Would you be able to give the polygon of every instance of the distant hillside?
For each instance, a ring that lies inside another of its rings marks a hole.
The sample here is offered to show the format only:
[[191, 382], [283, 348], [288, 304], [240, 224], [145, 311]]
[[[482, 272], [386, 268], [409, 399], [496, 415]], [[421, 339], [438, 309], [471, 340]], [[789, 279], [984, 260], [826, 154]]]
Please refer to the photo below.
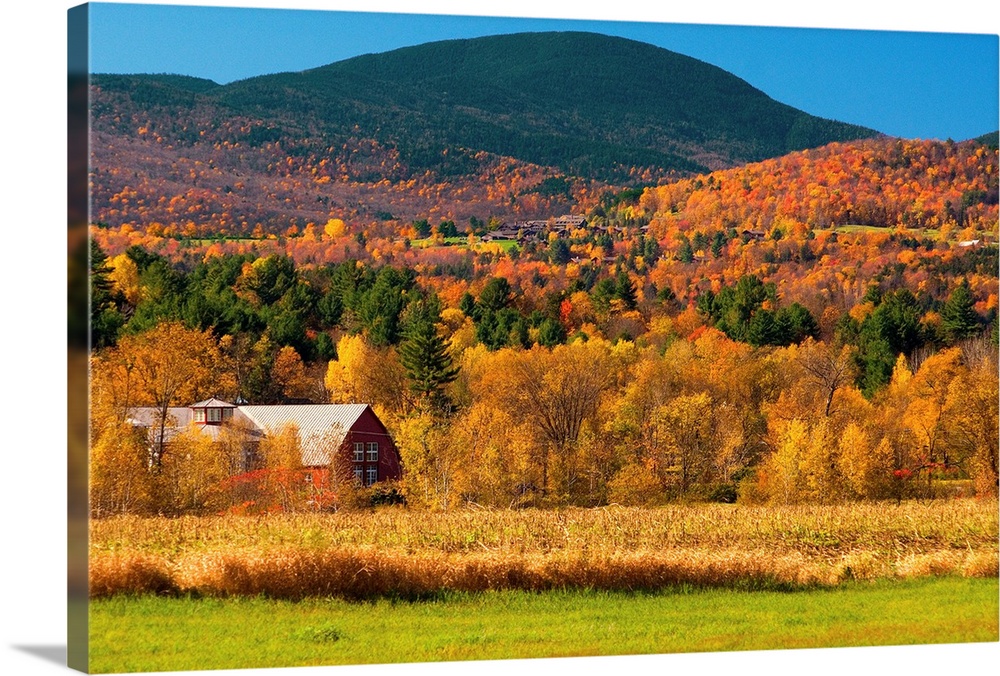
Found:
[[[164, 75], [95, 77], [95, 130], [134, 137], [136, 126], [122, 123], [144, 120], [159, 128], [161, 137], [173, 145], [194, 144], [209, 139], [254, 147], [271, 141], [297, 146], [300, 152], [335, 151], [352, 139], [369, 139], [395, 155], [403, 175], [430, 170], [449, 177], [478, 171], [477, 152], [506, 157], [587, 178], [619, 183], [641, 170], [655, 177], [729, 167], [831, 142], [875, 136], [873, 130], [818, 118], [777, 102], [737, 77], [709, 64], [641, 42], [595, 34], [569, 32], [520, 34], [430, 43], [380, 54], [357, 57], [304, 72], [262, 76], [222, 86], [206, 80]], [[234, 116], [247, 122], [220, 135]]]
[[973, 139], [976, 142], [992, 148], [998, 148], [1000, 145], [1000, 131], [993, 131], [995, 132], [988, 133]]
[[664, 224], [724, 230], [731, 228], [755, 229], [769, 236], [778, 230], [781, 238], [803, 225], [818, 230], [842, 227], [918, 229], [956, 231], [967, 229], [968, 240], [984, 232], [995, 233], [1000, 187], [996, 170], [997, 154], [974, 141], [959, 142], [886, 138], [841, 144], [837, 143], [710, 174], [707, 178], [684, 179], [648, 189], [642, 202], [651, 217], [663, 219]]

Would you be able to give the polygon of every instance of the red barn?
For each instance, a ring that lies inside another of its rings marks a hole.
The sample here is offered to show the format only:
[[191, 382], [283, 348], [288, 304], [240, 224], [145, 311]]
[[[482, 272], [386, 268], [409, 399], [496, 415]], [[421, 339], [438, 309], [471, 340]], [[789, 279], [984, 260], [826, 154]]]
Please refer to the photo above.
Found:
[[[360, 485], [370, 486], [378, 482], [401, 479], [402, 469], [399, 453], [386, 428], [368, 404], [237, 405], [213, 398], [187, 406], [168, 409], [162, 443], [167, 446], [177, 432], [193, 424], [204, 434], [216, 439], [225, 425], [238, 426], [247, 433], [248, 444], [244, 451], [244, 470], [251, 470], [255, 462], [255, 451], [260, 439], [290, 426], [297, 428], [302, 458], [301, 462], [306, 480], [327, 483], [327, 473], [332, 470], [352, 475]], [[134, 425], [148, 429], [153, 447], [158, 446], [159, 412], [154, 408], [137, 408], [132, 411], [131, 419]]]

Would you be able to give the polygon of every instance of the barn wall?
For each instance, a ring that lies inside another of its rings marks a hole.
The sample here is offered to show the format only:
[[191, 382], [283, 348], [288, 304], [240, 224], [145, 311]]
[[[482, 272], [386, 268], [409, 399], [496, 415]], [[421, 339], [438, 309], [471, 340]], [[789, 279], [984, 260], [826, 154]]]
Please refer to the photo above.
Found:
[[[337, 465], [344, 468], [348, 476], [353, 476], [353, 447], [355, 442], [363, 442], [367, 453], [368, 442], [377, 442], [379, 446], [379, 463], [370, 463], [366, 460], [361, 465], [365, 471], [373, 465], [377, 467], [377, 481], [397, 480], [401, 478], [401, 466], [398, 451], [390, 436], [370, 407], [358, 419], [348, 431], [338, 453], [340, 461]], [[317, 472], [316, 477], [323, 477], [324, 482], [328, 479], [327, 475], [319, 473], [325, 471], [318, 468], [312, 471]]]

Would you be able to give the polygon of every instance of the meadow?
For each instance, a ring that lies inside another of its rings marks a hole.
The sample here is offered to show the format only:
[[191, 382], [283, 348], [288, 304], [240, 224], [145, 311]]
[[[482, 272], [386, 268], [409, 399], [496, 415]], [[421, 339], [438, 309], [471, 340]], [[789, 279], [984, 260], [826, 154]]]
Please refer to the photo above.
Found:
[[433, 513], [397, 508], [330, 514], [285, 514], [167, 518], [116, 517], [91, 522], [90, 591], [92, 598], [148, 593], [226, 597], [255, 596], [294, 600], [312, 597], [421, 599], [451, 592], [568, 590], [653, 591], [682, 587], [721, 587], [744, 590], [786, 590], [831, 586], [849, 581], [950, 576], [997, 578], [998, 513], [996, 500], [955, 499], [924, 502], [851, 504], [824, 506], [681, 505], [658, 508], [624, 508], [509, 511], [478, 509]]
[[362, 602], [315, 598], [293, 601], [262, 598], [178, 598], [117, 596], [90, 604], [91, 673], [185, 669], [230, 668], [601, 655], [997, 641], [998, 591], [997, 580], [949, 577], [899, 581], [857, 582], [789, 594], [775, 591], [746, 592], [680, 587], [659, 594], [568, 590], [546, 592], [504, 591], [473, 594], [452, 592], [420, 603], [386, 599]]

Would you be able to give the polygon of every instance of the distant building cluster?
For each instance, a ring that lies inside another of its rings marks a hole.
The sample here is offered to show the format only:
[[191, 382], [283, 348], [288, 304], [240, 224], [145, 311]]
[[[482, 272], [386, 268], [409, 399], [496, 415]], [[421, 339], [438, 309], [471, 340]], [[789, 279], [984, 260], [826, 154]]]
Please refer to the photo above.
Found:
[[580, 227], [586, 223], [585, 217], [581, 215], [572, 215], [568, 214], [544, 220], [536, 220], [516, 221], [512, 223], [503, 223], [496, 229], [484, 235], [482, 241], [487, 242], [497, 240], [512, 240], [523, 242], [534, 239], [545, 233], [554, 233], [560, 237], [567, 237], [572, 229]]

